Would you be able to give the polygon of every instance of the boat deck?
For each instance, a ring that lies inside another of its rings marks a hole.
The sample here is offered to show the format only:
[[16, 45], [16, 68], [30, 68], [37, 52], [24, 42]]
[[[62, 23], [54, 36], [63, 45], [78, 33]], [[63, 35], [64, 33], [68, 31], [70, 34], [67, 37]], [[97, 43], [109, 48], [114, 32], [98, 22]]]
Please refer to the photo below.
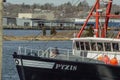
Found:
[[74, 55], [71, 53], [73, 52], [68, 49], [65, 49], [57, 48], [59, 52], [58, 54], [54, 54], [54, 50], [56, 49], [51, 47], [46, 50], [42, 50], [32, 49], [24, 47], [19, 47], [18, 52], [17, 54], [22, 55], [32, 56], [44, 58], [54, 59], [61, 60], [73, 61], [78, 62], [80, 61], [81, 62], [98, 63], [102, 63], [103, 65], [103, 62], [101, 61], [96, 60], [95, 58], [97, 58], [97, 56], [94, 56], [93, 58], [89, 58], [83, 56], [85, 55], [77, 56], [79, 55]]

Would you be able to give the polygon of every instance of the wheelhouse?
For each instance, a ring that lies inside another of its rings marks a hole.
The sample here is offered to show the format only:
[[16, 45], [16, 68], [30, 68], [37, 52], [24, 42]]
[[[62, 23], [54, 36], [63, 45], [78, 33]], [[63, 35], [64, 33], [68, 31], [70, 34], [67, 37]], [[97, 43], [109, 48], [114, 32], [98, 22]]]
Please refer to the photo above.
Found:
[[119, 53], [120, 51], [120, 40], [118, 39], [105, 38], [101, 38], [87, 37], [88, 38], [84, 37], [86, 38], [75, 38], [71, 39], [73, 40], [73, 54], [76, 55], [80, 55], [81, 50], [83, 53], [83, 51], [88, 53], [89, 52], [96, 52], [107, 53], [105, 52], [110, 53], [112, 53], [110, 52], [115, 53]]

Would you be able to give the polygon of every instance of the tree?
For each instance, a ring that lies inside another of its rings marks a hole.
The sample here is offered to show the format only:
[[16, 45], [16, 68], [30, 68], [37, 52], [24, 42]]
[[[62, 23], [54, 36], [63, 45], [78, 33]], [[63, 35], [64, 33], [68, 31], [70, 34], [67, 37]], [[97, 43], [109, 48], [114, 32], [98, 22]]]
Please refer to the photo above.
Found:
[[78, 10], [83, 11], [88, 11], [89, 10], [89, 6], [86, 0], [85, 0], [81, 2], [77, 5]]
[[54, 4], [47, 3], [43, 5], [41, 5], [41, 9], [46, 10], [51, 10], [54, 6]]
[[94, 33], [94, 31], [91, 25], [86, 31], [86, 32], [85, 36], [89, 37], [93, 37]]

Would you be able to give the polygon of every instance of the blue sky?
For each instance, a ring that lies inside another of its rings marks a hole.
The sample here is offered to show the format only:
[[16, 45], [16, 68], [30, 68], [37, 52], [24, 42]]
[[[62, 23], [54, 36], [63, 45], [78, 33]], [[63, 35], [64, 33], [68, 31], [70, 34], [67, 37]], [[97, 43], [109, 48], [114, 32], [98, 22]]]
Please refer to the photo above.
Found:
[[[38, 4], [51, 3], [59, 5], [61, 4], [69, 1], [73, 3], [73, 4], [77, 2], [78, 0], [6, 0], [6, 1], [11, 3], [20, 4], [24, 3], [27, 4], [32, 4], [37, 3]], [[89, 4], [90, 5], [94, 4], [95, 0], [86, 0]], [[120, 0], [113, 0], [113, 3], [118, 4], [120, 5]], [[84, 0], [79, 0], [79, 1], [83, 1]]]

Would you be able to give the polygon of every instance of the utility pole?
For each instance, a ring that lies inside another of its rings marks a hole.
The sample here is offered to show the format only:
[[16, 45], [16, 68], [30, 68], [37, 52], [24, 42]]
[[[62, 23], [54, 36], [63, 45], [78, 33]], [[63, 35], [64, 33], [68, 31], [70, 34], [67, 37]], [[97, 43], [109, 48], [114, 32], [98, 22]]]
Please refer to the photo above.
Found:
[[3, 40], [2, 36], [3, 37], [2, 33], [3, 31], [2, 20], [3, 8], [3, 0], [0, 0], [0, 80], [2, 80], [2, 38]]

